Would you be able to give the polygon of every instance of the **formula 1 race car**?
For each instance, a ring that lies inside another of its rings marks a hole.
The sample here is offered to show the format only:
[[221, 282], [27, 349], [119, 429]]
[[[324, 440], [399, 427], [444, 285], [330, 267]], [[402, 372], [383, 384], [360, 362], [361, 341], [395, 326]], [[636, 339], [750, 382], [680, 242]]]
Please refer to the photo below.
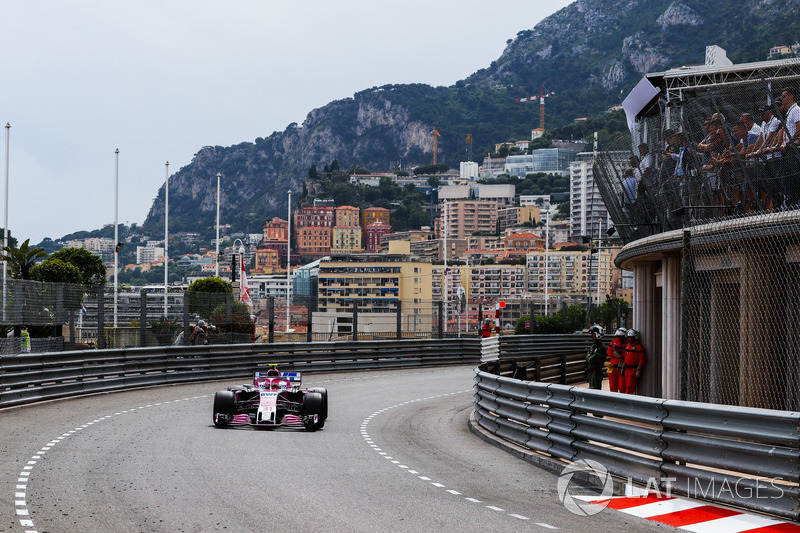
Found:
[[302, 375], [298, 372], [280, 372], [274, 367], [264, 372], [256, 371], [254, 377], [254, 385], [245, 385], [233, 386], [215, 393], [213, 407], [213, 421], [216, 427], [223, 427], [241, 425], [257, 428], [270, 429], [283, 426], [292, 427], [304, 427], [309, 430], [313, 431], [323, 428], [327, 415], [328, 405], [327, 390], [323, 388], [300, 389]]

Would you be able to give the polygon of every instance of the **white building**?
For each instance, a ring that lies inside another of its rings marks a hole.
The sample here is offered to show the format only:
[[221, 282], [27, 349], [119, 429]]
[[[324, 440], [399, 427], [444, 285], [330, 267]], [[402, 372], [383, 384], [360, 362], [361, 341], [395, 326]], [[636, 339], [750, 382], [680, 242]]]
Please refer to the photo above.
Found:
[[475, 162], [470, 161], [468, 162], [460, 162], [460, 170], [459, 175], [460, 179], [465, 179], [470, 181], [474, 181], [478, 179], [479, 175], [479, 165]]
[[494, 185], [478, 185], [477, 190], [476, 199], [483, 201], [491, 201], [496, 202], [501, 205], [513, 204], [515, 196], [515, 185], [507, 184], [498, 184]]
[[592, 152], [581, 152], [570, 165], [570, 202], [571, 240], [577, 240], [584, 236], [588, 236], [594, 239], [607, 239], [606, 230], [613, 225], [592, 174], [593, 156]]
[[148, 246], [137, 246], [136, 251], [136, 264], [146, 264], [163, 261], [164, 255], [164, 247], [150, 246], [148, 242]]

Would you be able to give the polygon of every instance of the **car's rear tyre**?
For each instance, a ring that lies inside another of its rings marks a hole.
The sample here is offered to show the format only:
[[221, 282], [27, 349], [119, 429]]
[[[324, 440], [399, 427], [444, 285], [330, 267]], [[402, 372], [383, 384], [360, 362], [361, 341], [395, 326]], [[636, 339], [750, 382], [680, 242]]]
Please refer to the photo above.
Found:
[[235, 393], [232, 391], [225, 390], [216, 392], [214, 398], [212, 415], [214, 424], [218, 427], [225, 427], [228, 423], [217, 419], [217, 414], [221, 414], [233, 416], [236, 412], [235, 401]]
[[[306, 428], [313, 431], [322, 428], [324, 425], [324, 419], [323, 415], [324, 409], [324, 400], [322, 395], [318, 392], [309, 392], [304, 395], [301, 413], [303, 416], [303, 423]], [[315, 423], [312, 417], [315, 414], [317, 418]]]
[[322, 419], [327, 421], [328, 413], [328, 394], [326, 388], [311, 388], [310, 391], [318, 393], [322, 395], [323, 399], [323, 410]]

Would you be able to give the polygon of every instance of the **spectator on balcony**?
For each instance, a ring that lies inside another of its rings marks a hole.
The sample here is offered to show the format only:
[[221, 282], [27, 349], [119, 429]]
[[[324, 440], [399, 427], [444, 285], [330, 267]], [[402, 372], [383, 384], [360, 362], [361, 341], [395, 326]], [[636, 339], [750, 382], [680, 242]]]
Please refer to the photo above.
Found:
[[761, 105], [758, 109], [761, 120], [761, 132], [751, 152], [751, 157], [755, 160], [757, 177], [760, 187], [762, 199], [762, 204], [767, 212], [771, 212], [774, 205], [781, 205], [783, 199], [781, 190], [777, 182], [778, 172], [781, 161], [782, 153], [775, 148], [781, 127], [779, 119], [774, 115], [771, 105]]
[[785, 117], [783, 141], [781, 148], [784, 158], [782, 166], [781, 181], [785, 199], [785, 206], [796, 207], [800, 198], [800, 156], [797, 151], [800, 144], [800, 108], [797, 103], [800, 94], [795, 87], [787, 87], [782, 92], [780, 110]]

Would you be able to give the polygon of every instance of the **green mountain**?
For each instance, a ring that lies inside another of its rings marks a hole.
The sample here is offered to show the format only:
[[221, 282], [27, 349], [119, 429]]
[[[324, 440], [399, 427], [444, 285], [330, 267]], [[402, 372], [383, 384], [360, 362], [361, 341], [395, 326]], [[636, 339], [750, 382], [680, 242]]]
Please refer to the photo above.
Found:
[[[465, 137], [472, 133], [474, 161], [479, 159], [499, 141], [529, 138], [530, 130], [539, 126], [539, 104], [535, 101], [517, 103], [513, 100], [538, 95], [543, 87], [555, 95], [546, 99], [547, 128], [571, 125], [576, 118], [595, 115], [619, 103], [645, 73], [686, 65], [703, 63], [706, 45], [715, 44], [727, 49], [728, 57], [736, 63], [765, 60], [771, 46], [796, 43], [800, 34], [800, 0], [759, 0], [747, 3], [733, 3], [721, 0], [579, 0], [529, 29], [519, 32], [496, 62], [450, 87], [433, 87], [421, 84], [377, 86], [311, 111], [301, 125], [291, 123], [284, 131], [229, 147], [203, 147], [189, 164], [170, 178], [170, 230], [199, 232], [210, 236], [216, 215], [216, 173], [222, 173], [221, 219], [238, 231], [257, 231], [262, 223], [274, 216], [286, 216], [287, 191], [300, 192], [309, 168], [337, 160], [343, 168], [356, 165], [377, 171], [432, 163], [432, 128], [440, 132], [438, 160], [454, 166], [467, 159]], [[163, 229], [164, 190], [162, 186], [144, 223], [144, 230], [157, 234]], [[589, 126], [573, 125], [562, 130], [579, 139], [590, 133]]]

